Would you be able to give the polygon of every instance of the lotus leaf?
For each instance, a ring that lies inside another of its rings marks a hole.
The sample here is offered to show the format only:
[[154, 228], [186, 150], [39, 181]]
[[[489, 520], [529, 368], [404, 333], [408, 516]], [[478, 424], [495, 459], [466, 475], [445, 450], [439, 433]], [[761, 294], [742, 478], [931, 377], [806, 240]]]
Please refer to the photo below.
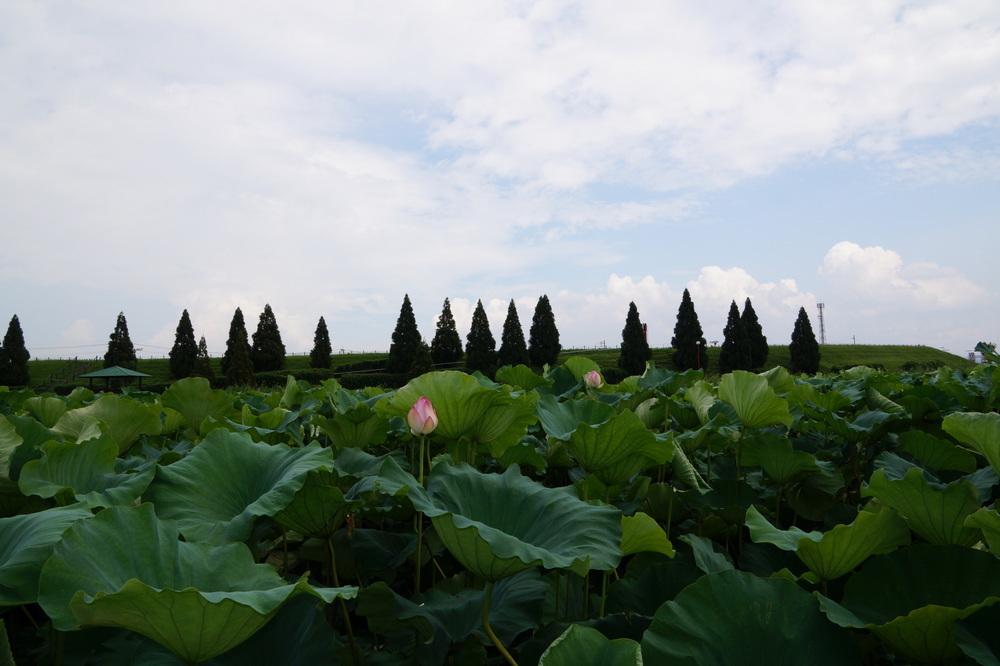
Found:
[[438, 464], [432, 471], [427, 484], [432, 503], [419, 508], [432, 519], [436, 532], [449, 550], [466, 568], [488, 581], [495, 581], [532, 567], [541, 566], [551, 569], [569, 569], [582, 576], [591, 569], [606, 570], [616, 567], [621, 557], [619, 546], [622, 538], [620, 512], [612, 507], [580, 501], [571, 488], [547, 488], [521, 475], [516, 464], [502, 474], [484, 474], [467, 465]]
[[130, 504], [146, 490], [153, 478], [156, 468], [154, 464], [147, 464], [140, 471], [127, 470], [117, 456], [119, 447], [109, 434], [80, 443], [50, 441], [42, 446], [43, 457], [29, 462], [23, 467], [19, 482], [22, 492], [46, 498], [54, 497], [61, 503], [81, 502], [91, 508]]
[[225, 391], [212, 389], [208, 380], [201, 377], [189, 377], [175, 382], [162, 393], [161, 404], [165, 407], [171, 408], [182, 414], [189, 427], [200, 436], [202, 425], [207, 418], [221, 419], [231, 414], [234, 408], [233, 396]]
[[353, 477], [343, 478], [337, 471], [321, 467], [307, 472], [304, 484], [295, 494], [290, 503], [283, 509], [274, 514], [274, 518], [284, 526], [309, 536], [328, 537], [342, 525], [350, 509], [359, 502], [345, 498], [344, 489], [353, 485]]
[[816, 458], [808, 452], [795, 450], [788, 439], [777, 435], [767, 434], [754, 434], [744, 438], [741, 462], [742, 466], [760, 466], [771, 479], [780, 484], [786, 484], [808, 473], [821, 471]]
[[537, 404], [537, 413], [539, 422], [548, 437], [556, 440], [565, 441], [578, 429], [586, 426], [595, 427], [607, 422], [615, 415], [615, 409], [610, 405], [592, 400], [569, 400], [561, 402], [554, 396], [548, 395], [541, 398]]
[[271, 516], [288, 507], [295, 495], [305, 482], [306, 473], [313, 469], [333, 466], [332, 451], [314, 443], [301, 449], [253, 442], [249, 435], [232, 433], [225, 430], [214, 430], [182, 460], [159, 470], [143, 499], [155, 503], [157, 514], [162, 518], [178, 519], [178, 527], [187, 540], [220, 543], [227, 541], [242, 541], [248, 539], [254, 518], [261, 516]]
[[0, 666], [15, 666], [11, 652], [9, 642], [7, 637], [6, 630], [3, 619], [0, 619]]
[[673, 443], [660, 440], [644, 426], [641, 420], [634, 412], [625, 411], [615, 414], [605, 422], [593, 427], [582, 427], [575, 430], [566, 442], [567, 449], [576, 461], [586, 470], [592, 473], [607, 486], [623, 483], [645, 468], [665, 463], [673, 458]]
[[966, 527], [978, 528], [982, 533], [990, 550], [996, 553], [1000, 552], [1000, 514], [994, 509], [989, 509], [984, 507], [979, 509], [965, 520]]
[[862, 497], [874, 496], [883, 504], [897, 510], [914, 532], [930, 543], [941, 544], [954, 543], [971, 547], [981, 539], [981, 530], [965, 526], [965, 520], [980, 508], [979, 494], [975, 486], [967, 482], [950, 484], [943, 489], [936, 488], [927, 483], [921, 468], [910, 468], [902, 479], [890, 480], [884, 469], [876, 470], [867, 485], [862, 488]]
[[953, 413], [945, 417], [942, 423], [942, 428], [962, 444], [983, 455], [996, 473], [1000, 476], [1000, 413]]
[[54, 396], [34, 396], [27, 399], [23, 404], [23, 408], [34, 417], [43, 425], [48, 428], [52, 428], [67, 410], [68, 406], [64, 399]]
[[75, 523], [65, 533], [41, 571], [38, 600], [57, 628], [64, 631], [83, 625], [124, 627], [152, 638], [189, 663], [203, 661], [232, 649], [266, 624], [286, 601], [301, 594], [311, 594], [329, 603], [338, 597], [352, 598], [357, 588], [314, 588], [303, 580], [288, 585], [270, 566], [256, 564], [245, 545], [232, 543], [214, 547], [180, 541], [174, 524], [158, 520], [150, 504], [133, 507], [113, 507], [88, 520]]
[[748, 429], [755, 429], [773, 425], [791, 426], [793, 419], [788, 407], [788, 401], [777, 396], [765, 377], [741, 370], [737, 370], [722, 377], [719, 382], [718, 396], [721, 401], [732, 406], [736, 411], [744, 427]]
[[524, 365], [517, 365], [513, 366], [505, 366], [499, 369], [496, 374], [496, 381], [516, 387], [520, 389], [530, 391], [546, 384], [549, 383], [547, 379], [536, 373], [528, 367]]
[[674, 551], [665, 531], [652, 517], [644, 513], [637, 513], [633, 516], [622, 516], [622, 534], [621, 551], [623, 556], [641, 552], [658, 552], [673, 558]]
[[860, 653], [850, 634], [827, 621], [813, 596], [785, 579], [762, 579], [739, 570], [729, 570], [703, 576], [658, 610], [642, 641], [642, 656], [648, 663], [693, 664], [759, 664], [799, 666], [810, 664], [825, 666], [860, 663]]
[[108, 431], [117, 444], [120, 453], [127, 451], [142, 434], [158, 434], [162, 428], [157, 409], [137, 401], [105, 393], [95, 402], [87, 406], [66, 411], [52, 429], [56, 432], [72, 437], [79, 441], [84, 441], [88, 436], [90, 419], [96, 419], [107, 425]]
[[74, 506], [62, 508], [55, 508], [35, 513], [0, 519], [0, 606], [33, 603], [37, 601], [39, 572], [63, 533], [76, 521], [92, 517], [92, 513], [84, 507]]
[[1000, 641], [996, 628], [1000, 622], [1000, 603], [979, 610], [963, 619], [956, 621], [955, 626], [955, 641], [964, 654], [974, 659], [979, 664], [986, 666], [1000, 666]]
[[955, 622], [1000, 601], [1000, 561], [992, 554], [957, 545], [918, 544], [872, 558], [862, 569], [848, 580], [840, 604], [820, 596], [821, 606], [831, 620], [845, 627], [868, 628], [896, 652], [922, 663], [948, 663], [963, 655], [955, 640]]
[[932, 469], [942, 471], [952, 470], [967, 473], [975, 472], [976, 462], [974, 455], [967, 450], [958, 447], [950, 442], [921, 431], [913, 430], [899, 434], [899, 442], [903, 451], [913, 456], [923, 465]]
[[624, 638], [609, 640], [598, 630], [578, 625], [570, 625], [545, 651], [538, 662], [540, 666], [583, 666], [589, 664], [605, 666], [641, 666], [643, 662], [640, 646], [636, 641]]

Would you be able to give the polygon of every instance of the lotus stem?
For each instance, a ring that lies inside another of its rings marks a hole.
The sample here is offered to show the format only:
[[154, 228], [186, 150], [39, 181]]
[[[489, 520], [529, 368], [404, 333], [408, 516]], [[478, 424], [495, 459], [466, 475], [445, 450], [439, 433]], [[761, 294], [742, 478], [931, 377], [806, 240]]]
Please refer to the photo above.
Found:
[[[353, 663], [357, 666], [362, 664], [360, 649], [356, 641], [346, 603], [342, 596], [338, 596], [338, 601], [345, 624], [346, 630], [351, 648]], [[334, 547], [333, 546], [332, 537], [327, 537], [326, 541], [332, 578], [335, 587], [340, 588], [339, 576], [337, 572]]]
[[599, 617], [604, 617], [605, 611], [608, 588], [608, 583], [610, 575], [610, 571], [604, 571], [602, 581], [602, 590]]
[[415, 594], [419, 594], [421, 590], [422, 546], [423, 514], [419, 511], [414, 515], [415, 528], [417, 536], [417, 540], [415, 558]]
[[485, 631], [494, 645], [502, 654], [511, 666], [518, 666], [516, 662], [501, 642], [492, 629], [489, 622], [489, 613], [494, 583], [491, 580], [486, 583], [482, 614], [482, 622]]

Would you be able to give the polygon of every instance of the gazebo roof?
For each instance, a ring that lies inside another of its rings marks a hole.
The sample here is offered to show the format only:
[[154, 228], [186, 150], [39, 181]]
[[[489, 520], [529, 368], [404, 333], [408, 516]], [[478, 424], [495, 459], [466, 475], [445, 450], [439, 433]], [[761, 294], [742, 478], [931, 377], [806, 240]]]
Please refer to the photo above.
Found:
[[151, 377], [151, 375], [126, 368], [118, 366], [113, 366], [96, 371], [79, 375], [82, 378], [103, 378], [126, 377]]

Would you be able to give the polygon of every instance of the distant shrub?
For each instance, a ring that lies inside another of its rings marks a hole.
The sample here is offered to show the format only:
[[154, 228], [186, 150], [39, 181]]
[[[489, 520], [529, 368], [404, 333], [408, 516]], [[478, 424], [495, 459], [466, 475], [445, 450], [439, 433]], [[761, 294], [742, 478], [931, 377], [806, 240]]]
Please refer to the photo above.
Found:
[[358, 373], [341, 375], [336, 378], [343, 388], [349, 390], [356, 390], [368, 387], [377, 386], [386, 389], [399, 389], [407, 383], [407, 376], [403, 373], [389, 373], [381, 372], [379, 373]]
[[386, 365], [386, 359], [372, 360], [340, 365], [336, 366], [333, 370], [334, 374], [363, 372], [368, 371], [375, 371], [384, 372]]

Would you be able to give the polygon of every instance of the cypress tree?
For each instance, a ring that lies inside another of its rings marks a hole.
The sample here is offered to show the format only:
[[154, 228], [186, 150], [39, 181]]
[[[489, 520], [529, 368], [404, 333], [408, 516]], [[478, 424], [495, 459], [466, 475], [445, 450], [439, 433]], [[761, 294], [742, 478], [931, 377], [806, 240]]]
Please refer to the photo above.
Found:
[[194, 363], [190, 376], [197, 377], [203, 377], [209, 380], [210, 384], [215, 385], [216, 377], [207, 348], [207, 344], [204, 336], [202, 336], [199, 341], [197, 354]]
[[819, 370], [820, 356], [820, 351], [807, 314], [804, 308], [800, 307], [791, 338], [791, 342], [789, 346], [790, 356], [790, 372], [797, 373], [814, 374]]
[[729, 373], [735, 370], [752, 370], [752, 359], [747, 337], [737, 305], [732, 301], [726, 325], [723, 332], [724, 339], [719, 356], [719, 370], [721, 374]]
[[741, 319], [751, 356], [751, 369], [755, 370], [764, 368], [769, 355], [769, 347], [754, 309], [749, 298], [747, 298], [741, 315]]
[[455, 363], [462, 360], [463, 347], [450, 306], [449, 298], [445, 298], [441, 314], [437, 321], [435, 334], [430, 346], [430, 352], [434, 363], [438, 364]]
[[530, 358], [513, 298], [509, 304], [507, 315], [504, 323], [500, 347], [497, 357], [498, 366], [523, 364], [529, 366]]
[[315, 368], [329, 368], [331, 364], [332, 347], [327, 326], [323, 317], [320, 316], [314, 337], [314, 345], [310, 353], [310, 367]]
[[652, 355], [635, 303], [631, 301], [622, 334], [622, 343], [617, 366], [631, 375], [640, 375], [645, 372], [647, 361], [651, 359]]
[[266, 304], [264, 310], [260, 315], [257, 328], [252, 337], [253, 342], [251, 348], [250, 357], [256, 372], [274, 371], [281, 370], [284, 366], [286, 352], [274, 314], [270, 306]]
[[188, 377], [192, 372], [198, 353], [198, 348], [195, 338], [193, 327], [187, 309], [182, 312], [176, 331], [174, 344], [169, 354], [169, 368], [171, 376], [176, 379]]
[[231, 386], [249, 386], [254, 384], [254, 365], [251, 356], [251, 348], [245, 340], [241, 345], [238, 340], [234, 346], [228, 373], [226, 375], [227, 384]]
[[707, 344], [692, 301], [688, 289], [684, 289], [682, 300], [679, 308], [673, 336], [671, 340], [671, 346], [674, 350], [672, 360], [675, 369], [679, 371], [701, 368], [706, 365], [706, 350]]
[[532, 365], [536, 366], [553, 365], [557, 362], [561, 347], [559, 341], [559, 333], [556, 327], [554, 316], [547, 295], [542, 295], [537, 302], [529, 333], [529, 357]]
[[418, 377], [426, 373], [433, 371], [434, 365], [430, 348], [424, 341], [420, 341], [412, 363], [407, 373], [408, 380]]
[[104, 368], [118, 366], [134, 370], [137, 368], [137, 359], [133, 344], [130, 339], [126, 320], [123, 313], [119, 313], [115, 328], [109, 339], [108, 348], [104, 358]]
[[239, 306], [235, 311], [231, 323], [226, 346], [226, 350], [220, 362], [221, 370], [224, 375], [228, 376], [231, 363], [238, 346], [246, 346], [249, 359], [249, 344], [248, 335], [243, 314]]
[[470, 331], [467, 337], [466, 351], [466, 368], [471, 371], [479, 371], [484, 374], [491, 374], [495, 368], [496, 360], [496, 342], [491, 333], [487, 316], [481, 300], [479, 300], [473, 314]]
[[27, 386], [30, 382], [30, 376], [28, 362], [30, 358], [30, 354], [26, 348], [23, 333], [16, 313], [10, 321], [9, 325], [0, 347], [0, 385], [11, 386]]
[[418, 330], [417, 325], [410, 301], [406, 293], [403, 301], [395, 329], [392, 335], [392, 341], [386, 366], [386, 372], [391, 373], [405, 374], [412, 364], [418, 348], [422, 340]]

